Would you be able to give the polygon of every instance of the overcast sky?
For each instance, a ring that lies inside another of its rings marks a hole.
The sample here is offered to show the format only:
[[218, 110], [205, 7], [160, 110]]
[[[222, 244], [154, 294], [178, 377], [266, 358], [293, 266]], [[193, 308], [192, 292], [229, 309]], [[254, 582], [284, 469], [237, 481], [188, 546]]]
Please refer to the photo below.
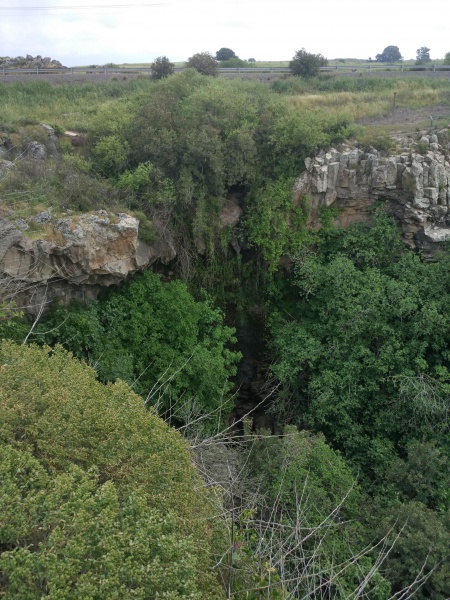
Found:
[[156, 2], [127, 3], [123, 0], [53, 0], [0, 0], [0, 56], [41, 55], [60, 60], [65, 66], [132, 62], [150, 62], [159, 55], [166, 55], [173, 61], [183, 61], [196, 52], [209, 51], [213, 54], [221, 47], [230, 47], [240, 58], [262, 60], [290, 60], [296, 50], [303, 47], [309, 52], [320, 53], [329, 58], [373, 58], [388, 45], [397, 45], [405, 59], [415, 58], [417, 47], [428, 46], [432, 58], [442, 58], [450, 49], [449, 25], [450, 7], [449, 0], [430, 0], [424, 3], [386, 0], [373, 2], [324, 0], [276, 0], [265, 2], [254, 0], [171, 0]]

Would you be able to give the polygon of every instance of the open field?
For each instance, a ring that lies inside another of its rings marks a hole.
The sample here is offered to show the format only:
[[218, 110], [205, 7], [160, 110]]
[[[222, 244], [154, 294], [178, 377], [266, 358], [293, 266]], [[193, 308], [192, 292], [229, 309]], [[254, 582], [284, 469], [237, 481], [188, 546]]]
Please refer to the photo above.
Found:
[[[228, 78], [260, 82], [270, 86], [295, 108], [347, 115], [350, 121], [362, 122], [366, 119], [387, 119], [384, 125], [395, 127], [396, 120], [422, 127], [428, 122], [431, 111], [428, 107], [441, 107], [438, 115], [450, 114], [450, 73], [434, 72], [373, 72], [367, 73], [327, 73], [311, 80], [288, 76], [282, 73], [246, 74], [230, 74]], [[2, 104], [2, 114], [0, 118], [0, 131], [5, 130], [6, 124], [10, 127], [43, 122], [51, 123], [66, 129], [88, 130], [93, 119], [105, 108], [115, 106], [122, 113], [125, 105], [143, 94], [149, 94], [156, 84], [148, 75], [118, 74], [97, 72], [93, 74], [3, 76], [0, 80], [0, 100]], [[426, 109], [422, 119], [413, 118], [414, 112]]]

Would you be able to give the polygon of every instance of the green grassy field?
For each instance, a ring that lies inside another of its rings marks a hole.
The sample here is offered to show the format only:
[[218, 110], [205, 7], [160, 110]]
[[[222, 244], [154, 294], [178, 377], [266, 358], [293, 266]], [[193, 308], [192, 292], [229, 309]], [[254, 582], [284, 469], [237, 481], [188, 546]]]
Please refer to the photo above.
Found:
[[[55, 85], [45, 80], [21, 81], [0, 86], [0, 100], [2, 107], [0, 118], [0, 131], [13, 131], [18, 127], [30, 126], [45, 122], [67, 129], [86, 131], [105, 114], [115, 114], [117, 118], [126, 119], [127, 107], [143, 95], [150, 93], [157, 83], [144, 76], [113, 81], [88, 81], [81, 83], [62, 83]], [[419, 109], [431, 105], [448, 105], [450, 101], [450, 81], [446, 78], [404, 77], [392, 73], [390, 77], [353, 77], [330, 74], [308, 80], [296, 77], [284, 77], [271, 83], [273, 89], [300, 109], [339, 112], [345, 111], [352, 120], [383, 114], [391, 110], [395, 92], [397, 108]]]

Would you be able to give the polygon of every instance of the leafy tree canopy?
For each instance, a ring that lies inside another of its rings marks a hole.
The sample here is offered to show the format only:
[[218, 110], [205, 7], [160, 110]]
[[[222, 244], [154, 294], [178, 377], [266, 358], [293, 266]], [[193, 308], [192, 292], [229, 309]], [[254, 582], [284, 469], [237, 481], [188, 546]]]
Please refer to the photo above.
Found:
[[426, 47], [420, 47], [416, 52], [416, 64], [423, 64], [431, 61], [430, 54], [430, 49]]
[[289, 64], [291, 71], [294, 75], [306, 77], [313, 77], [319, 73], [319, 68], [327, 65], [328, 63], [327, 59], [320, 54], [309, 53], [303, 48], [295, 52], [295, 54]]
[[375, 60], [381, 62], [395, 62], [403, 60], [403, 58], [398, 47], [392, 45], [385, 48], [382, 53], [376, 55]]
[[44, 341], [53, 344], [61, 343], [78, 357], [86, 360], [96, 367], [103, 382], [121, 378], [128, 382], [166, 417], [177, 423], [185, 423], [190, 410], [197, 415], [211, 413], [215, 423], [227, 406], [227, 395], [232, 386], [229, 379], [234, 373], [239, 355], [228, 347], [234, 342], [233, 330], [223, 325], [223, 315], [207, 301], [195, 301], [181, 281], [163, 283], [157, 275], [147, 272], [105, 299], [85, 307], [74, 307], [70, 309], [57, 309], [50, 318], [40, 325], [38, 332], [42, 331]]
[[443, 64], [448, 65], [450, 65], [450, 51], [445, 54], [445, 55]]
[[[299, 297], [286, 306], [286, 312], [275, 310], [272, 327], [276, 360], [273, 369], [284, 386], [285, 408], [299, 425], [318, 429], [373, 481], [381, 482], [395, 457], [413, 436], [434, 439], [439, 430], [444, 435], [448, 408], [449, 354], [449, 294], [448, 259], [444, 258], [432, 264], [425, 264], [416, 254], [402, 250], [395, 226], [380, 215], [371, 227], [354, 227], [349, 231], [330, 234], [327, 244], [318, 252], [301, 252], [296, 261], [294, 281]], [[404, 377], [412, 382], [427, 375], [434, 384], [420, 393], [407, 385], [401, 394], [400, 385]], [[444, 400], [435, 403], [435, 396]]]
[[233, 58], [238, 58], [234, 51], [229, 48], [222, 48], [216, 52], [216, 56], [215, 57], [217, 61], [226, 61]]

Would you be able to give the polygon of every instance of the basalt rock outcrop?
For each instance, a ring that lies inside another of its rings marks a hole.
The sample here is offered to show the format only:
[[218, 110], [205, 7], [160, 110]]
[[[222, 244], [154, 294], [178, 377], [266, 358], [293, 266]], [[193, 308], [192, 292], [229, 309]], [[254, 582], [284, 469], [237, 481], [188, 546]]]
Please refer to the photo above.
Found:
[[355, 222], [369, 220], [374, 203], [383, 203], [389, 213], [395, 216], [401, 227], [404, 240], [408, 244], [422, 249], [426, 254], [431, 255], [441, 242], [450, 240], [450, 185], [449, 131], [445, 129], [435, 134], [419, 132], [417, 139], [403, 138], [396, 139], [397, 148], [394, 153], [387, 155], [373, 148], [366, 150], [356, 144], [352, 147], [345, 145], [318, 154], [313, 158], [306, 158], [306, 170], [295, 182], [294, 190], [298, 199], [308, 195], [311, 208], [310, 226], [319, 226], [320, 206], [339, 208], [336, 224], [347, 226]]

